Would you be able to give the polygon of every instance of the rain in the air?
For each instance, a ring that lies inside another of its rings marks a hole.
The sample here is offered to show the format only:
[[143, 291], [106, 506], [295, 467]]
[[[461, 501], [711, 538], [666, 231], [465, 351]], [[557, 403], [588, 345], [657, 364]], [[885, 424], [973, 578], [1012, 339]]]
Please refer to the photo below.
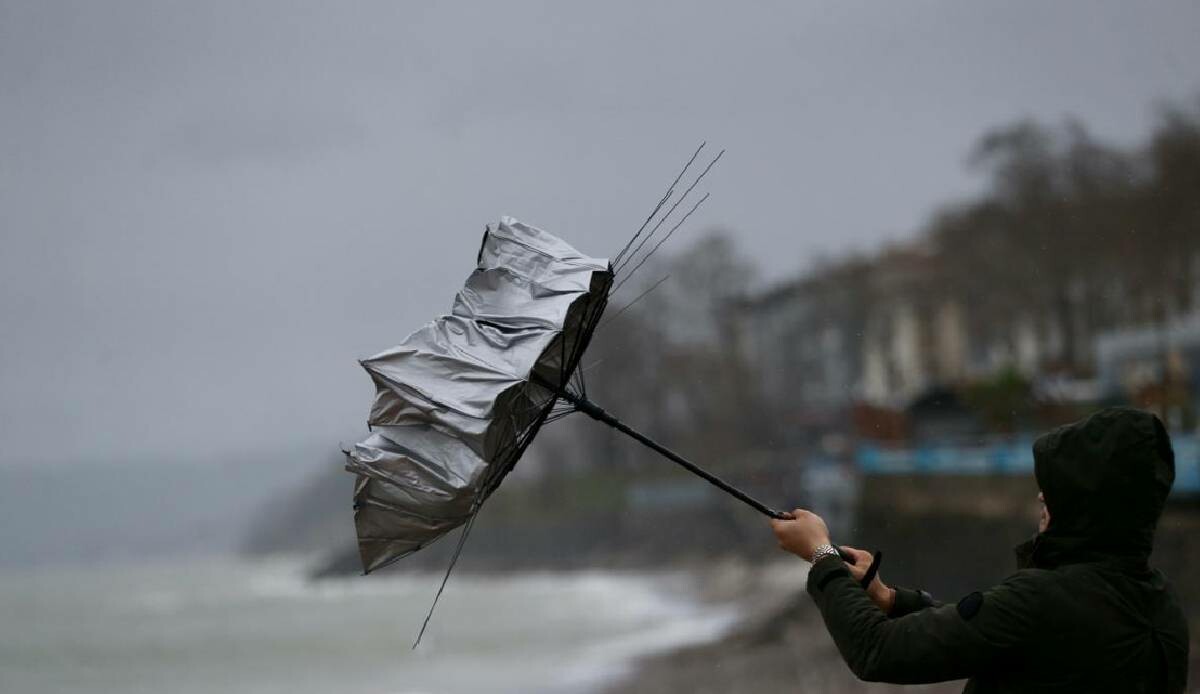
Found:
[[649, 3], [150, 2], [0, 2], [0, 693], [473, 694], [1200, 692], [1200, 72], [1200, 7], [1189, 2]]

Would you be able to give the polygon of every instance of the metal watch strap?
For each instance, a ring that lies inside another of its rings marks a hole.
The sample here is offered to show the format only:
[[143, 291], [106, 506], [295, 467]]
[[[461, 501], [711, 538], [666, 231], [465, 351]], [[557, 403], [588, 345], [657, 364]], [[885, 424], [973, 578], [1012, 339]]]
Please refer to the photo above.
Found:
[[[813, 552], [811, 562], [814, 564], [829, 555], [836, 556], [851, 564], [855, 563], [854, 559], [837, 548], [829, 544], [824, 544], [817, 547]], [[877, 576], [883, 555], [882, 550], [876, 550], [872, 556], [872, 560], [859, 583], [865, 590]]]
[[811, 562], [814, 564], [827, 556], [840, 556], [836, 548], [829, 544], [824, 544], [818, 546], [814, 551], [812, 555]]

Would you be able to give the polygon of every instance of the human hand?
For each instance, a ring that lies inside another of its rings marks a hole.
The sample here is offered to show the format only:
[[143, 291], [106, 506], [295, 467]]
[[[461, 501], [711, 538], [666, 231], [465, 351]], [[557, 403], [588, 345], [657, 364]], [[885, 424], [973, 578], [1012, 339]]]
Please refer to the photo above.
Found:
[[811, 561], [815, 549], [824, 544], [830, 544], [828, 529], [824, 521], [817, 515], [803, 509], [794, 509], [789, 519], [771, 519], [771, 525], [781, 548], [798, 556], [807, 561]]
[[[866, 589], [869, 598], [886, 614], [890, 612], [895, 602], [895, 590], [884, 584], [877, 573]], [[839, 548], [849, 555], [854, 560], [853, 564], [846, 562], [846, 567], [856, 582], [861, 582], [873, 560], [872, 553], [851, 547], [843, 545]]]

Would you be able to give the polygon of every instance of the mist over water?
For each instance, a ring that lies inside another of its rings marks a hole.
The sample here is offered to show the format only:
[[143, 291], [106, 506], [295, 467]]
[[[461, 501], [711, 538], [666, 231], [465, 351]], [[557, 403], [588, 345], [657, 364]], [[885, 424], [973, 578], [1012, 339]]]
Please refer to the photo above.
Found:
[[[114, 563], [199, 554], [223, 554], [238, 550], [248, 531], [281, 502], [321, 471], [340, 474], [336, 459], [327, 452], [298, 449], [293, 454], [245, 455], [206, 463], [145, 461], [104, 464], [0, 466], [0, 568], [95, 563]], [[347, 532], [351, 532], [349, 501], [343, 504]], [[344, 493], [329, 503], [336, 506], [348, 496]]]
[[414, 651], [410, 648], [441, 577], [432, 574], [377, 576], [310, 582], [304, 576], [304, 561], [276, 559], [254, 562], [192, 559], [185, 562], [0, 572], [0, 690], [25, 694], [173, 692], [292, 693], [348, 691], [392, 694], [478, 692], [586, 693], [622, 674], [632, 659], [680, 644], [717, 638], [735, 618], [732, 608], [708, 606], [692, 598], [685, 575], [677, 573], [537, 573], [503, 577], [453, 576], [422, 644]]

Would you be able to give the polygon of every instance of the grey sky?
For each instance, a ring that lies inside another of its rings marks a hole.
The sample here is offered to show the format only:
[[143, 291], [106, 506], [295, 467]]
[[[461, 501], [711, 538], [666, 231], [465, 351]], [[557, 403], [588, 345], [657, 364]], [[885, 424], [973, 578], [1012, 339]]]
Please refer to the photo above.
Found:
[[380, 3], [30, 2], [0, 5], [0, 465], [200, 460], [330, 445], [360, 432], [372, 388], [354, 360], [388, 346], [443, 309], [470, 268], [483, 225], [506, 213], [562, 234], [589, 253], [606, 254], [635, 227], [686, 154], [702, 138], [730, 150], [707, 187], [714, 195], [692, 226], [725, 225], [772, 278], [796, 269], [815, 253], [862, 247], [912, 231], [936, 204], [973, 188], [961, 164], [971, 142], [985, 129], [1028, 114], [1050, 120], [1077, 113], [1101, 136], [1132, 142], [1151, 126], [1155, 100], [1190, 96], [1200, 87], [1200, 4], [1115, 2], [711, 3]]

